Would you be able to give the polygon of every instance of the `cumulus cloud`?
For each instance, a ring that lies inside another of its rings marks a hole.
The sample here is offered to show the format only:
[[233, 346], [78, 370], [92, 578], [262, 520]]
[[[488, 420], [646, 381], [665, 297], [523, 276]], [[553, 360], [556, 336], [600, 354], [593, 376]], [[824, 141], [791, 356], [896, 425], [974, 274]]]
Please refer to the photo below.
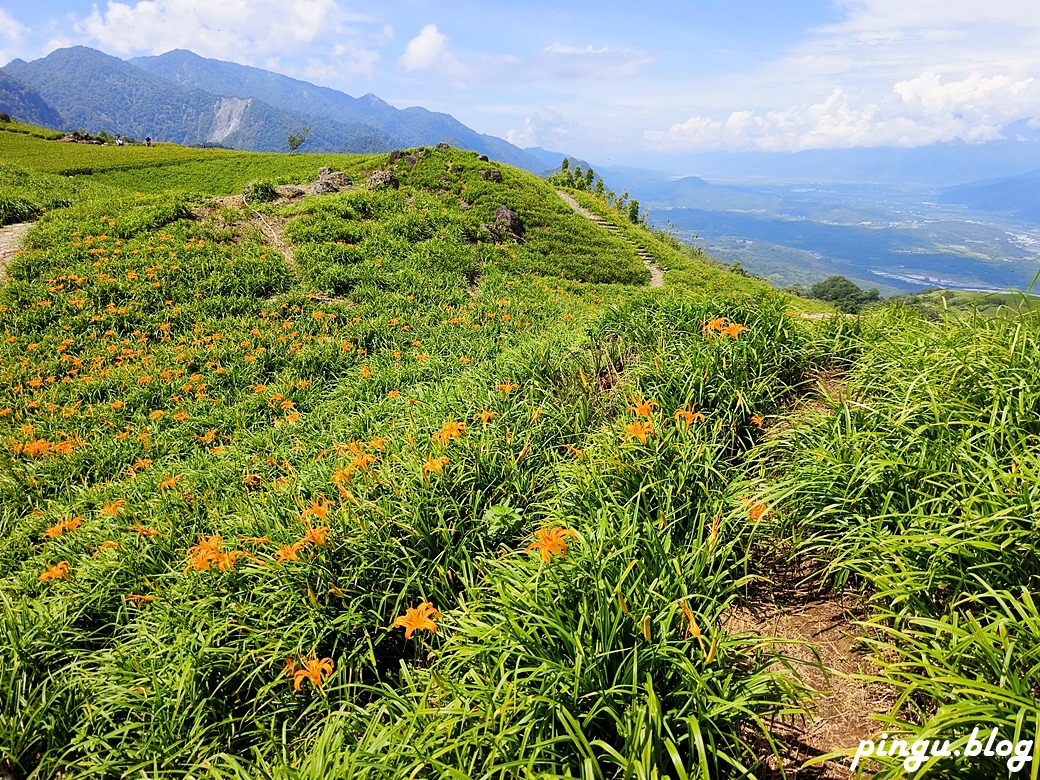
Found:
[[0, 40], [12, 42], [19, 42], [26, 34], [30, 32], [29, 28], [22, 24], [4, 9], [0, 7]]
[[709, 109], [691, 111], [688, 120], [644, 133], [645, 142], [657, 149], [710, 149], [792, 151], [813, 148], [844, 148], [856, 146], [919, 146], [941, 141], [981, 142], [1015, 136], [1018, 128], [1035, 126], [1040, 119], [1040, 19], [1032, 0], [835, 0], [834, 6], [842, 15], [842, 20], [807, 31], [805, 38], [777, 57], [727, 82], [742, 84], [730, 96], [743, 95], [741, 110], [721, 114]]
[[523, 128], [519, 130], [510, 129], [506, 134], [506, 140], [517, 146], [524, 147], [539, 146], [551, 149], [558, 149], [567, 143], [572, 136], [571, 125], [562, 114], [546, 107], [541, 107], [523, 121]]
[[430, 68], [443, 58], [447, 50], [447, 38], [440, 32], [435, 24], [427, 24], [416, 36], [409, 41], [404, 52], [399, 61], [407, 71], [426, 70]]
[[15, 56], [4, 49], [9, 46], [16, 47], [31, 30], [22, 24], [4, 9], [0, 7], [0, 45], [5, 48], [0, 48], [0, 63], [6, 63]]
[[346, 12], [336, 0], [225, 0], [203, 3], [193, 0], [140, 0], [130, 3], [109, 0], [103, 12], [96, 5], [89, 16], [77, 22], [75, 30], [108, 51], [120, 54], [142, 52], [160, 53], [176, 48], [188, 48], [203, 56], [249, 61], [272, 55], [297, 53], [350, 21], [364, 21], [368, 18]]
[[1017, 79], [1009, 75], [987, 76], [976, 73], [960, 80], [946, 81], [932, 71], [895, 84], [882, 102], [856, 102], [844, 89], [835, 89], [826, 99], [811, 105], [767, 112], [737, 111], [722, 119], [696, 115], [663, 131], [647, 131], [644, 136], [648, 144], [656, 149], [795, 151], [818, 148], [847, 148], [869, 146], [891, 146], [912, 147], [957, 140], [973, 143], [1002, 139], [1007, 127], [1017, 123], [1034, 123], [1040, 120], [1040, 81], [1032, 77]]

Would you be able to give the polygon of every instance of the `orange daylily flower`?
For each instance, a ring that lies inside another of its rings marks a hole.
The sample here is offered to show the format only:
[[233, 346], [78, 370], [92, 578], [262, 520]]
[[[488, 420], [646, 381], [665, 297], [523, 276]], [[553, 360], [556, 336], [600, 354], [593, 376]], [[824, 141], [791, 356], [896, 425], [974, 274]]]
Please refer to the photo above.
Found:
[[524, 550], [528, 552], [534, 550], [539, 551], [544, 561], [550, 563], [552, 554], [561, 555], [568, 551], [566, 536], [577, 537], [577, 533], [573, 530], [557, 526], [552, 528], [542, 528], [537, 530], [534, 535], [534, 540]]
[[450, 461], [445, 457], [439, 457], [437, 458], [427, 458], [422, 467], [422, 471], [424, 476], [428, 475], [430, 472], [443, 473], [443, 467]]
[[413, 632], [419, 629], [427, 630], [432, 633], [436, 633], [436, 625], [434, 619], [439, 617], [439, 611], [435, 609], [432, 603], [424, 601], [417, 607], [410, 607], [406, 609], [406, 614], [397, 618], [392, 627], [405, 627], [405, 640], [410, 639]]
[[737, 339], [740, 333], [751, 330], [743, 324], [732, 323], [722, 331], [733, 339]]
[[201, 571], [209, 570], [215, 564], [220, 571], [233, 571], [236, 563], [240, 557], [253, 557], [247, 552], [238, 550], [224, 551], [222, 537], [218, 534], [205, 539], [200, 534], [199, 542], [188, 550], [189, 562], [184, 571], [185, 577], [190, 570]]
[[83, 518], [78, 516], [70, 519], [63, 519], [58, 523], [48, 528], [44, 532], [44, 536], [51, 539], [55, 539], [61, 536], [62, 532], [75, 530], [83, 523]]
[[508, 395], [514, 390], [518, 389], [518, 385], [515, 384], [508, 380], [505, 382], [497, 385], [496, 389], [500, 390], [503, 394]]
[[763, 515], [767, 513], [767, 506], [763, 503], [755, 503], [749, 499], [741, 499], [741, 502], [745, 504], [749, 507], [749, 522], [757, 522]]
[[301, 515], [302, 519], [306, 519], [310, 517], [316, 517], [325, 520], [331, 507], [335, 506], [335, 502], [327, 501], [323, 496], [312, 500], [309, 507], [304, 510]]
[[176, 476], [169, 477], [159, 482], [157, 486], [159, 490], [175, 489], [178, 483], [182, 478], [183, 475], [174, 475]]
[[115, 517], [126, 503], [125, 499], [119, 499], [103, 506], [101, 512]]
[[721, 332], [727, 328], [730, 324], [730, 320], [725, 317], [719, 317], [710, 319], [702, 325], [702, 335], [709, 335], [713, 332]]
[[625, 439], [634, 438], [638, 438], [644, 445], [647, 441], [648, 437], [654, 433], [654, 427], [652, 422], [637, 421], [624, 426]]
[[140, 524], [135, 524], [128, 529], [138, 533], [143, 536], [156, 536], [161, 534], [158, 530], [144, 526]]
[[693, 611], [687, 604], [684, 599], [680, 599], [678, 603], [683, 614], [684, 619], [686, 623], [685, 630], [685, 634], [687, 638], [695, 638], [700, 640], [702, 635], [701, 630], [695, 618]]
[[763, 427], [764, 417], [761, 415], [752, 415], [750, 418], [751, 422], [757, 427], [761, 429]]
[[443, 424], [440, 430], [432, 434], [432, 439], [438, 444], [445, 444], [452, 440], [459, 438], [466, 429], [466, 424], [458, 421], [451, 421]]
[[306, 534], [301, 541], [301, 543], [312, 543], [318, 546], [324, 546], [326, 543], [326, 533], [330, 530], [328, 526], [318, 526], [314, 527], [309, 527]]
[[691, 409], [678, 409], [674, 412], [673, 416], [676, 421], [684, 420], [687, 425], [691, 424], [695, 421], [704, 422], [707, 418], [701, 413], [692, 411], [692, 407]]
[[298, 555], [299, 551], [305, 547], [305, 542], [301, 541], [290, 545], [284, 545], [274, 553], [276, 561], [280, 563], [286, 561], [300, 562], [300, 559]]
[[481, 421], [486, 427], [488, 422], [498, 415], [485, 409], [480, 412], [473, 415], [473, 419]]
[[637, 416], [641, 416], [650, 419], [654, 408], [660, 408], [659, 404], [651, 400], [643, 400], [645, 401], [637, 402], [633, 401], [634, 405], [628, 408], [628, 411], [633, 411]]
[[70, 565], [69, 561], [62, 561], [58, 563], [50, 566], [44, 572], [39, 575], [39, 581], [44, 584], [53, 579], [67, 579]]
[[303, 668], [295, 670], [292, 674], [294, 690], [300, 691], [304, 680], [310, 680], [314, 687], [321, 689], [324, 677], [330, 676], [334, 669], [334, 661], [329, 657], [320, 660], [316, 658], [307, 659], [303, 661]]

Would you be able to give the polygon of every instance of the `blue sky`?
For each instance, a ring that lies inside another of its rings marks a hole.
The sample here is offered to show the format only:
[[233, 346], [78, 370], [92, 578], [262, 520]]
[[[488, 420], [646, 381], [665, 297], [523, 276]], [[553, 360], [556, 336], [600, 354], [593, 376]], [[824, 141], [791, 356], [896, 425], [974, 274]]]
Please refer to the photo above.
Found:
[[418, 105], [452, 114], [472, 127], [524, 146], [540, 145], [604, 163], [646, 163], [700, 152], [925, 145], [939, 141], [983, 142], [1003, 138], [1036, 138], [1040, 132], [1040, 16], [1036, 0], [779, 0], [499, 3], [427, 0], [376, 3], [345, 0], [57, 0], [15, 4], [0, 0], [0, 61], [34, 59], [62, 46], [84, 44], [123, 58], [186, 47], [202, 55], [270, 69], [357, 95], [373, 92], [396, 106]]

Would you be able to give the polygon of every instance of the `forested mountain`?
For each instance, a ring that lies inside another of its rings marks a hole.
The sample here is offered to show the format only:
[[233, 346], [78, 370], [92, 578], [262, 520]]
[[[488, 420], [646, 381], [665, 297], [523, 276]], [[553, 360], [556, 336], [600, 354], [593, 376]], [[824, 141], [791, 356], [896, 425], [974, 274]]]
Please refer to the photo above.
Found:
[[330, 119], [345, 123], [367, 125], [378, 128], [390, 137], [393, 146], [435, 145], [443, 140], [452, 145], [481, 152], [501, 161], [539, 173], [546, 167], [522, 150], [497, 137], [478, 133], [449, 115], [417, 107], [398, 109], [371, 94], [356, 98], [342, 92], [260, 69], [202, 57], [186, 50], [175, 50], [159, 56], [130, 59], [130, 64], [182, 87], [201, 90], [219, 96], [255, 99], [293, 113], [321, 117], [314, 124]]
[[278, 109], [254, 98], [217, 97], [201, 90], [179, 86], [114, 57], [82, 46], [56, 51], [42, 59], [27, 63], [16, 59], [1, 71], [33, 88], [62, 115], [61, 129], [83, 129], [143, 137], [189, 145], [217, 144], [246, 150], [285, 151], [287, 133], [312, 124], [308, 151], [383, 151], [392, 147], [388, 135], [373, 126], [321, 120]]
[[63, 121], [59, 114], [47, 103], [39, 93], [0, 70], [0, 110], [20, 122], [49, 127], [58, 127], [62, 125]]
[[[372, 94], [360, 98], [263, 70], [203, 58], [186, 51], [174, 51], [158, 57], [142, 57], [128, 62], [82, 46], [58, 50], [32, 63], [16, 59], [0, 70], [0, 100], [11, 94], [12, 115], [57, 129], [115, 133], [191, 145], [218, 145], [252, 151], [286, 151], [288, 134], [310, 127], [302, 152], [372, 152], [444, 142], [540, 173], [546, 168], [540, 161], [500, 138], [480, 134], [448, 115], [416, 107], [398, 110]], [[39, 110], [31, 117], [23, 107], [35, 95]], [[51, 113], [38, 113], [48, 106]]]

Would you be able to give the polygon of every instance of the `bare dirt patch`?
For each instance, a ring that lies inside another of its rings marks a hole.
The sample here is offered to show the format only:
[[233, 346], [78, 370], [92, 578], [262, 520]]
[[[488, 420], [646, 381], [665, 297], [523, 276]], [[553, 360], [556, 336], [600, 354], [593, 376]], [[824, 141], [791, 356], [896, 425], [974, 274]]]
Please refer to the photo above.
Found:
[[728, 611], [723, 623], [728, 633], [748, 631], [780, 640], [779, 650], [793, 661], [803, 682], [819, 692], [810, 705], [811, 716], [775, 725], [774, 732], [784, 738], [793, 748], [782, 758], [787, 776], [796, 780], [846, 780], [849, 776], [848, 762], [830, 760], [805, 768], [805, 761], [836, 751], [849, 750], [881, 730], [872, 715], [891, 712], [895, 696], [886, 687], [856, 679], [859, 675], [875, 675], [878, 670], [861, 641], [864, 632], [854, 622], [864, 616], [862, 606], [854, 599], [819, 593], [797, 581], [793, 573], [782, 572], [770, 589], [754, 593], [745, 603]]
[[0, 282], [6, 277], [6, 266], [20, 252], [24, 237], [32, 225], [31, 223], [16, 223], [0, 228]]
[[781, 435], [807, 416], [823, 416], [832, 414], [837, 406], [850, 398], [850, 392], [843, 373], [835, 369], [827, 369], [808, 378], [782, 398], [780, 402], [780, 410], [777, 415], [766, 417], [762, 425], [767, 437], [774, 438]]

